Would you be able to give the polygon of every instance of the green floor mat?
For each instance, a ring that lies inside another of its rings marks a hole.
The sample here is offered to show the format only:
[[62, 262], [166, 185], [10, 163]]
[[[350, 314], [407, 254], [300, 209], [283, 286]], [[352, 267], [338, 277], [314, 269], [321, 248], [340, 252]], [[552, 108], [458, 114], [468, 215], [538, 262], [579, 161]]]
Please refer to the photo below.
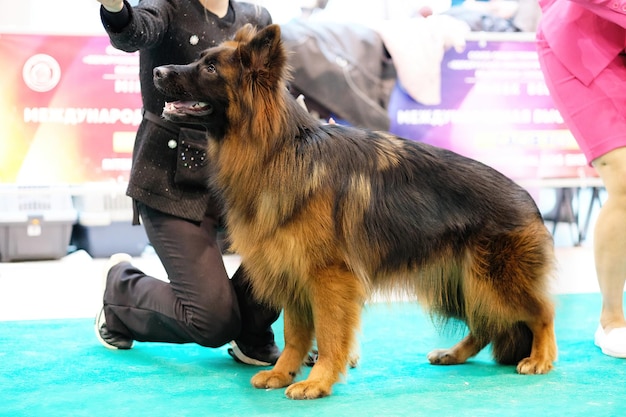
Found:
[[[540, 376], [516, 375], [514, 367], [495, 365], [487, 349], [463, 366], [432, 366], [425, 357], [432, 348], [449, 347], [463, 335], [439, 333], [416, 305], [405, 303], [368, 305], [363, 317], [360, 365], [348, 372], [346, 380], [335, 385], [333, 395], [320, 400], [295, 401], [285, 398], [283, 389], [270, 391], [254, 389], [248, 381], [259, 368], [236, 364], [228, 355], [225, 348], [209, 349], [190, 344], [137, 343], [131, 351], [110, 351], [100, 346], [93, 333], [92, 321], [87, 319], [0, 322], [0, 416], [129, 416], [317, 416], [622, 416], [626, 415], [626, 361], [605, 356], [593, 344], [592, 338], [597, 322], [600, 299], [598, 294], [558, 295], [556, 328], [559, 347], [559, 359], [553, 372]], [[279, 320], [275, 327], [278, 339], [282, 342], [282, 324]], [[299, 377], [307, 376], [308, 368]]]

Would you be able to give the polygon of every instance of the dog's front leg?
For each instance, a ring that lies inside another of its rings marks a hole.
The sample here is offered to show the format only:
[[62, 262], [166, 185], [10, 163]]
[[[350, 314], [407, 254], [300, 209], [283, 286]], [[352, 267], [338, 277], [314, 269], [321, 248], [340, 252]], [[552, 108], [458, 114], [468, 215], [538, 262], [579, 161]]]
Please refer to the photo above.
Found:
[[319, 355], [316, 363], [313, 367], [307, 379], [290, 385], [285, 392], [287, 397], [294, 399], [315, 399], [330, 395], [333, 386], [339, 379], [341, 374], [345, 373], [351, 352], [354, 345], [356, 333], [359, 327], [364, 295], [364, 291], [358, 279], [345, 268], [337, 266], [322, 271], [311, 283], [311, 302]]
[[272, 370], [268, 370], [262, 371], [253, 376], [251, 382], [254, 387], [259, 388], [281, 388], [290, 385], [301, 368], [305, 357], [311, 348], [313, 339], [313, 324], [310, 317], [306, 319], [293, 308], [286, 307], [284, 311], [284, 332], [285, 346], [276, 364]]

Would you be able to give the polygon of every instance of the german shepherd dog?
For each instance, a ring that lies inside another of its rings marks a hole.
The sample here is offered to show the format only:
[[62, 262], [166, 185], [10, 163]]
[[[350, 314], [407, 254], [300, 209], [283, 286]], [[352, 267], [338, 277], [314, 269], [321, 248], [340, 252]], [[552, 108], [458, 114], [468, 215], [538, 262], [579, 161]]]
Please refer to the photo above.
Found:
[[[288, 93], [289, 69], [279, 26], [273, 24], [259, 31], [248, 25], [239, 30], [233, 39], [205, 51], [198, 60], [188, 65], [167, 65], [154, 68], [154, 83], [168, 98], [162, 117], [175, 123], [196, 123], [208, 130], [211, 184], [224, 202], [226, 225], [233, 248], [241, 257], [255, 295], [269, 305], [284, 309], [284, 349], [274, 368], [257, 373], [250, 382], [257, 388], [286, 388], [286, 396], [295, 399], [312, 399], [330, 395], [333, 384], [345, 373], [359, 326], [362, 309], [372, 292], [403, 293], [416, 299], [436, 322], [464, 321], [470, 333], [452, 348], [430, 351], [428, 361], [440, 365], [461, 364], [490, 344], [496, 362], [515, 366], [520, 374], [543, 374], [550, 371], [558, 355], [554, 331], [554, 305], [548, 289], [555, 262], [553, 240], [535, 203], [525, 190], [492, 168], [452, 152], [385, 133], [325, 123], [313, 117]], [[293, 383], [315, 338], [320, 356], [305, 380]]]

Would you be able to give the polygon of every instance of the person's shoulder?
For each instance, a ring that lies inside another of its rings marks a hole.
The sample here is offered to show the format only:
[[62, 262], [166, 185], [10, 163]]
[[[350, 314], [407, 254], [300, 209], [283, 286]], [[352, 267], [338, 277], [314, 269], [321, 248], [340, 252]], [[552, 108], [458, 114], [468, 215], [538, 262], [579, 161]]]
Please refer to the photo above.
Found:
[[262, 5], [250, 2], [242, 1], [231, 1], [231, 3], [235, 9], [238, 9], [247, 12], [263, 12], [269, 14], [269, 11], [263, 6]]
[[253, 19], [262, 25], [267, 25], [272, 23], [271, 16], [268, 10], [264, 7], [260, 5], [244, 1], [230, 1], [236, 13], [240, 14], [244, 16], [248, 19]]
[[137, 4], [133, 7], [145, 8], [149, 8], [176, 7], [186, 2], [179, 0], [142, 0], [138, 2], [133, 2]]
[[137, 10], [141, 10], [148, 13], [147, 15], [161, 16], [165, 14], [175, 14], [181, 9], [186, 9], [189, 2], [181, 0], [141, 0], [134, 5], [131, 9]]

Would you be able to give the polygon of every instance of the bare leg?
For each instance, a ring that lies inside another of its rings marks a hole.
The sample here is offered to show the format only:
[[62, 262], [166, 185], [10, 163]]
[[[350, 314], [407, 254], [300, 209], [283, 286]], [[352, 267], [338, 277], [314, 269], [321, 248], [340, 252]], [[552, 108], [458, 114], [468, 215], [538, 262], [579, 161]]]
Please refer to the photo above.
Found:
[[608, 194], [608, 199], [601, 209], [595, 226], [594, 247], [595, 262], [598, 281], [602, 296], [602, 308], [600, 318], [600, 322], [606, 333], [615, 328], [626, 327], [623, 308], [623, 295], [626, 278], [626, 148], [619, 148], [604, 155], [592, 163], [602, 178]]

